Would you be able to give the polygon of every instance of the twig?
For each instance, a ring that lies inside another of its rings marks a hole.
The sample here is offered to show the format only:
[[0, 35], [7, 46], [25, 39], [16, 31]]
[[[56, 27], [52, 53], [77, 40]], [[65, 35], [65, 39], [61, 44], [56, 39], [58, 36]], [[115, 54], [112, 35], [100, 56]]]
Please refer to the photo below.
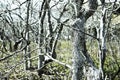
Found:
[[15, 55], [16, 54], [17, 54], [25, 49], [27, 45], [25, 46], [20, 50], [13, 52], [13, 54], [12, 54], [0, 59], [0, 62], [5, 60]]

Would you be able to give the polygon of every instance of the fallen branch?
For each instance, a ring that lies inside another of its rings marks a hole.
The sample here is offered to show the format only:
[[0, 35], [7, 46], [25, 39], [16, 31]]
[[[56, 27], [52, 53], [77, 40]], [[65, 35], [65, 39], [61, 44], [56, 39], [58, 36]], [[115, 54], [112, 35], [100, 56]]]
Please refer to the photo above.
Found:
[[61, 62], [58, 60], [51, 57], [50, 55], [46, 54], [46, 56], [47, 56], [51, 59], [56, 62], [69, 68], [69, 69], [73, 69], [71, 68], [73, 67], [65, 63]]

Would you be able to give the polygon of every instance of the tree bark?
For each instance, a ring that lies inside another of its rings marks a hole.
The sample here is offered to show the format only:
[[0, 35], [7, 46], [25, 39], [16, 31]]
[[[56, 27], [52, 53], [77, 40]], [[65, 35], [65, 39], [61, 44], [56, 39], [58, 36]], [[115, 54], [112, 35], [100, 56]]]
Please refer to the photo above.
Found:
[[[83, 51], [84, 53], [85, 43], [84, 45], [85, 41], [85, 34], [81, 32], [79, 32], [75, 30], [74, 31], [74, 35], [73, 50], [73, 71], [72, 80], [81, 80], [83, 77], [83, 66], [85, 62], [85, 57]], [[73, 28], [78, 29], [76, 30], [84, 31], [84, 27], [85, 19], [83, 18], [81, 19], [79, 19], [74, 23]]]
[[43, 51], [41, 47], [44, 45], [44, 26], [43, 28], [44, 21], [46, 14], [46, 4], [47, 4], [46, 0], [43, 0], [41, 8], [41, 11], [39, 15], [39, 31], [38, 36], [39, 34], [38, 39], [38, 49], [39, 47], [38, 52], [38, 56], [39, 54], [38, 61], [38, 69], [39, 69], [43, 66], [44, 58]]
[[[95, 73], [99, 74], [99, 71], [95, 68], [92, 60], [87, 52], [85, 38], [85, 28], [84, 24], [85, 24], [87, 19], [91, 16], [92, 16], [95, 11], [97, 8], [97, 1], [95, 0], [88, 0], [87, 5], [87, 7], [90, 9], [86, 9], [86, 7], [84, 8], [82, 7], [83, 3], [83, 0], [75, 0], [77, 12], [77, 17], [76, 17], [77, 19], [73, 25], [72, 28], [73, 26], [73, 35], [74, 33], [73, 39], [74, 37], [73, 46], [73, 63], [72, 68], [73, 66], [72, 70], [73, 70], [72, 80], [82, 80], [84, 76], [85, 77], [86, 75], [87, 79], [88, 80], [95, 80], [99, 78], [98, 76], [99, 76], [98, 74], [96, 77]], [[87, 66], [89, 68], [86, 68], [86, 62], [87, 64], [87, 65], [90, 64], [89, 66]], [[91, 76], [90, 74], [91, 70], [93, 72]], [[87, 75], [85, 74], [90, 73]], [[84, 68], [84, 73], [83, 71]]]
[[29, 36], [29, 28], [30, 30], [29, 21], [29, 16], [30, 6], [30, 2], [32, 1], [28, 1], [27, 4], [27, 18], [26, 25], [25, 38], [27, 46], [26, 46], [24, 54], [25, 58], [24, 56], [24, 69], [26, 70], [30, 68], [31, 66], [31, 62], [30, 57], [31, 59], [31, 53], [28, 52], [30, 52], [30, 48], [29, 43], [30, 45]]

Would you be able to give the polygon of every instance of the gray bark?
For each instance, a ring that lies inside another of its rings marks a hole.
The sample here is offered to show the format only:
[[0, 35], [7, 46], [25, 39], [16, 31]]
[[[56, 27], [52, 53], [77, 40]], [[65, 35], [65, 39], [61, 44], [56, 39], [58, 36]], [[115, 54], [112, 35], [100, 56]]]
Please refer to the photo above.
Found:
[[[81, 71], [83, 71], [83, 67], [85, 62], [85, 58], [83, 53], [85, 44], [84, 45], [85, 41], [85, 34], [81, 32], [79, 32], [75, 30], [74, 31], [74, 38], [73, 49], [74, 47], [73, 52], [73, 71], [72, 80], [81, 80], [83, 76], [83, 72]], [[83, 18], [81, 19], [79, 19], [74, 23], [73, 28], [75, 28], [75, 29], [84, 31], [84, 27], [85, 19]]]
[[44, 56], [42, 52], [43, 52], [41, 48], [44, 43], [43, 40], [44, 40], [43, 35], [43, 27], [41, 26], [40, 25], [41, 24], [39, 20], [39, 31], [38, 42], [38, 56], [39, 54], [38, 61], [38, 69], [39, 69], [43, 66]]
[[104, 80], [104, 72], [103, 68], [105, 60], [106, 54], [106, 50], [105, 37], [105, 9], [104, 11], [103, 9], [101, 18], [100, 23], [100, 30], [99, 43], [99, 50], [100, 48], [99, 53], [99, 63], [100, 61], [99, 66], [99, 67], [101, 74], [101, 80]]
[[85, 29], [84, 24], [85, 24], [87, 19], [91, 16], [92, 16], [95, 11], [97, 8], [97, 1], [95, 0], [90, 0], [88, 1], [86, 6], [88, 7], [86, 10], [86, 7], [82, 7], [83, 3], [83, 0], [80, 1], [80, 2], [77, 0], [75, 0], [77, 12], [77, 18], [78, 18], [73, 25], [73, 32], [74, 34], [73, 39], [74, 37], [73, 46], [73, 71], [72, 80], [82, 80], [84, 76], [85, 77], [86, 77], [87, 80], [100, 80], [99, 77], [99, 73], [100, 73], [98, 69], [95, 68], [92, 60], [87, 52], [85, 38]]
[[38, 36], [39, 34], [38, 39], [38, 49], [39, 47], [38, 52], [39, 57], [38, 58], [38, 69], [39, 69], [43, 66], [44, 58], [43, 51], [41, 47], [43, 46], [44, 42], [44, 29], [43, 25], [46, 14], [46, 4], [47, 2], [45, 0], [42, 2], [41, 11], [39, 14], [39, 31]]
[[29, 40], [29, 28], [30, 30], [29, 21], [29, 17], [30, 5], [30, 1], [28, 1], [27, 4], [27, 15], [26, 28], [25, 37], [27, 46], [26, 46], [24, 55], [25, 57], [24, 58], [25, 62], [24, 60], [24, 66], [25, 70], [29, 69], [31, 67], [31, 63], [30, 56], [31, 58], [31, 53], [28, 52], [30, 52], [30, 48], [29, 43], [30, 45]]

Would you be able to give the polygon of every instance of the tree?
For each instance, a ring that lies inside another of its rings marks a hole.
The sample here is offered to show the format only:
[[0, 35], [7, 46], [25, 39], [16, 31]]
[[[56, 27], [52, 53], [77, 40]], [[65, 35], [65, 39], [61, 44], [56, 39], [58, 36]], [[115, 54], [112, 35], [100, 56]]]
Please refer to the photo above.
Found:
[[[74, 54], [73, 61], [73, 73], [72, 80], [81, 80], [83, 78], [83, 74], [85, 75], [86, 73], [83, 73], [83, 68], [84, 66], [85, 68], [85, 72], [87, 71], [88, 73], [88, 75], [86, 75], [87, 79], [89, 80], [102, 79], [100, 73], [99, 74], [99, 70], [96, 69], [91, 58], [87, 52], [86, 46], [85, 35], [86, 35], [85, 32], [85, 24], [88, 18], [92, 16], [97, 8], [97, 4], [98, 4], [96, 0], [90, 0], [87, 2], [87, 6], [85, 6], [89, 8], [87, 9], [86, 10], [83, 6], [82, 8], [84, 2], [82, 1], [75, 1], [77, 5], [76, 8], [77, 6], [77, 18], [78, 18], [73, 25], [74, 35], [74, 45], [73, 56]], [[86, 64], [86, 63], [90, 65], [88, 66], [87, 67], [88, 67], [87, 69], [85, 64]], [[88, 72], [93, 72], [93, 74], [89, 75], [91, 74]], [[97, 76], [94, 75], [97, 74]], [[85, 10], [82, 10], [83, 9]]]
[[[0, 53], [0, 79], [4, 79], [8, 78], [17, 80], [18, 78], [23, 79], [36, 79], [46, 79], [50, 80], [54, 79], [71, 80], [69, 79], [76, 80], [80, 80], [84, 79], [89, 80], [97, 80], [114, 79], [118, 77], [120, 71], [119, 64], [119, 48], [120, 50], [119, 43], [119, 24], [114, 25], [112, 20], [117, 16], [119, 16], [118, 14], [113, 15], [114, 12], [119, 10], [119, 3], [115, 1], [110, 2], [106, 0], [21, 0], [0, 0], [0, 7], [1, 10], [0, 15]], [[70, 73], [70, 69], [72, 72], [72, 79]], [[73, 41], [73, 46], [71, 45]], [[73, 60], [73, 64], [71, 64]], [[72, 51], [73, 48], [73, 53]]]

